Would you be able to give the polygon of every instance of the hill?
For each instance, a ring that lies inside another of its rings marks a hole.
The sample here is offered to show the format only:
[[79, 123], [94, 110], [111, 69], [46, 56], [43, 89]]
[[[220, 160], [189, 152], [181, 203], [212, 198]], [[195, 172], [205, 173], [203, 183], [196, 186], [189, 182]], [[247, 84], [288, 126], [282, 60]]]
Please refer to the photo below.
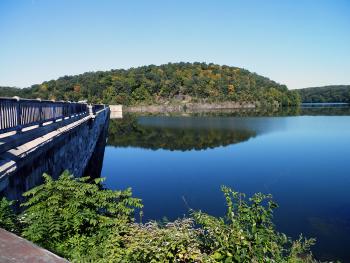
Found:
[[313, 102], [314, 103], [320, 103], [325, 102], [329, 103], [336, 102], [350, 103], [350, 85], [329, 85], [331, 86], [314, 87], [302, 89], [298, 90], [301, 97], [302, 102], [307, 103]]
[[[294, 105], [299, 104], [299, 97], [298, 92], [288, 90], [286, 86], [277, 83], [265, 77], [241, 68], [202, 63], [169, 63], [158, 66], [152, 65], [133, 68], [107, 71], [91, 72], [73, 76], [65, 76], [55, 80], [46, 81], [41, 84], [33, 85], [29, 88], [15, 91], [18, 96], [36, 98], [62, 100], [72, 100], [76, 101], [86, 99], [91, 102], [113, 103], [127, 105], [177, 103], [185, 101], [190, 102], [217, 102], [226, 101], [249, 102], [259, 102], [263, 104], [267, 104]], [[4, 93], [0, 88], [0, 97], [9, 94], [9, 89]]]

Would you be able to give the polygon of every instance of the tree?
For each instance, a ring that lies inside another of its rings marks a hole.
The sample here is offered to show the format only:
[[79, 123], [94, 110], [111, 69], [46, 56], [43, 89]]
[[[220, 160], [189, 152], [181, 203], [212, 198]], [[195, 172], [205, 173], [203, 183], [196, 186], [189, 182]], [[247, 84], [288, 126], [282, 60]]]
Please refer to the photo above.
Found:
[[330, 86], [316, 87], [308, 88], [297, 90], [301, 97], [302, 102], [327, 102], [332, 103], [337, 102], [350, 103], [350, 85], [332, 85]]
[[[262, 102], [259, 104], [268, 104], [277, 101], [281, 104], [286, 105], [297, 103], [297, 100], [290, 99], [290, 93], [286, 87], [267, 78], [240, 68], [202, 63], [170, 63], [158, 66], [152, 65], [124, 70], [118, 70], [91, 72], [73, 76], [66, 76], [24, 89], [6, 88], [0, 88], [0, 96], [16, 95], [23, 97], [49, 99], [86, 99], [90, 102], [121, 103], [127, 105], [132, 105], [171, 102], [175, 95], [186, 95], [194, 101], [206, 101], [215, 102], [226, 101], [249, 102]], [[271, 94], [271, 89], [275, 89], [277, 94]]]
[[145, 102], [150, 102], [152, 99], [150, 94], [146, 88], [142, 85], [141, 86], [135, 89], [132, 93], [132, 97], [134, 101]]

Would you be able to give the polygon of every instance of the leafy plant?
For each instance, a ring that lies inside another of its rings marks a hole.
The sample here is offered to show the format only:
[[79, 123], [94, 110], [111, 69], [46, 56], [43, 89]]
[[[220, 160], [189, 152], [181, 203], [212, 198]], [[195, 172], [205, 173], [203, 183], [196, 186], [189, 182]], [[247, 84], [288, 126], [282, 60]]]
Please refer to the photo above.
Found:
[[[202, 226], [205, 231], [200, 239], [202, 243], [203, 249], [209, 253], [211, 258], [218, 262], [307, 262], [298, 256], [303, 253], [308, 254], [310, 246], [314, 243], [314, 239], [306, 240], [300, 239], [294, 243], [285, 235], [277, 232], [272, 222], [272, 214], [277, 205], [272, 199], [271, 195], [264, 195], [259, 192], [247, 200], [244, 194], [235, 191], [223, 185], [222, 190], [225, 196], [227, 208], [226, 216], [222, 218], [217, 218], [198, 211], [192, 213], [196, 222]], [[308, 255], [308, 259], [313, 257]]]
[[54, 180], [48, 175], [44, 173], [45, 183], [32, 189], [23, 195], [30, 199], [21, 205], [26, 208], [23, 215], [25, 225], [23, 236], [42, 246], [68, 258], [91, 253], [96, 248], [96, 244], [102, 243], [107, 238], [114, 227], [120, 225], [125, 225], [133, 221], [133, 214], [136, 208], [142, 208], [141, 200], [131, 197], [131, 188], [124, 191], [116, 191], [101, 189], [100, 184], [103, 179], [96, 179], [91, 183], [87, 183], [88, 177], [74, 179], [72, 175], [65, 171], [58, 180]]
[[0, 201], [0, 228], [4, 228], [6, 230], [13, 232], [18, 233], [20, 229], [19, 226], [19, 222], [17, 217], [11, 207], [14, 203], [14, 201], [8, 201], [4, 196]]
[[[206, 254], [202, 252], [198, 238], [201, 229], [195, 229], [193, 219], [187, 218], [170, 222], [163, 226], [154, 221], [149, 222], [145, 224], [131, 224], [128, 233], [120, 239], [120, 235], [109, 240], [113, 241], [108, 245], [107, 252], [107, 261], [116, 261], [119, 259], [125, 262], [204, 262], [209, 262], [210, 258]], [[115, 245], [116, 243], [123, 244], [123, 249]]]
[[[227, 212], [224, 217], [214, 217], [200, 211], [191, 211], [191, 217], [177, 220], [173, 222], [165, 221], [160, 223], [153, 221], [143, 224], [134, 222], [135, 211], [142, 208], [141, 200], [131, 196], [131, 190], [115, 191], [103, 189], [100, 184], [104, 179], [75, 178], [66, 171], [57, 180], [53, 180], [49, 175], [44, 174], [45, 181], [43, 185], [34, 188], [23, 195], [29, 200], [21, 205], [26, 209], [21, 216], [22, 236], [46, 248], [75, 262], [202, 262], [266, 262], [307, 263], [316, 262], [309, 249], [314, 243], [314, 239], [306, 239], [301, 236], [295, 242], [283, 234], [276, 231], [272, 221], [273, 210], [278, 206], [273, 201], [271, 196], [258, 193], [247, 199], [243, 194], [224, 186], [222, 188], [226, 200]], [[12, 231], [16, 230], [19, 222], [10, 207], [13, 203], [3, 198], [0, 204], [0, 226]]]

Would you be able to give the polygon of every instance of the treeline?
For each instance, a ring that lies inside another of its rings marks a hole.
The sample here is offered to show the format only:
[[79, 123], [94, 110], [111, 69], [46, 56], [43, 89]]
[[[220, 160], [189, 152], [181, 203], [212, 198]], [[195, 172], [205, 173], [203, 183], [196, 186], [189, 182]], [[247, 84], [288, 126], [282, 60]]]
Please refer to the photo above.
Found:
[[[264, 104], [297, 105], [300, 101], [298, 92], [288, 90], [286, 86], [277, 83], [265, 77], [241, 68], [202, 63], [170, 63], [158, 66], [153, 65], [131, 68], [126, 70], [122, 69], [108, 71], [90, 72], [79, 75], [62, 77], [56, 80], [46, 81], [41, 84], [33, 85], [29, 88], [15, 91], [18, 96], [25, 97], [60, 100], [88, 100], [88, 102], [130, 105], [175, 103], [184, 102], [214, 102], [227, 101], [250, 102], [259, 102]], [[13, 96], [12, 90], [0, 89], [0, 96]]]
[[24, 90], [19, 88], [13, 87], [8, 87], [0, 86], [0, 97], [10, 97], [19, 96], [23, 96], [24, 92]]
[[315, 87], [302, 89], [298, 90], [301, 97], [302, 102], [305, 103], [350, 103], [350, 85], [329, 85], [331, 86]]

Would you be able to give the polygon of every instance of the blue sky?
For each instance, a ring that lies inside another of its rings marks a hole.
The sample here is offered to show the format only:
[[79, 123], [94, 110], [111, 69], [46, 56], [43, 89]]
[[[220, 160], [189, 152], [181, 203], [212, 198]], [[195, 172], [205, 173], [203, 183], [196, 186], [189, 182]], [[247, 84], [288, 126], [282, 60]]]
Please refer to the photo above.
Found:
[[350, 0], [344, 0], [218, 0], [214, 1], [196, 0], [159, 1], [155, 0], [120, 0], [0, 0], [0, 85], [24, 87], [62, 76], [92, 71], [134, 67], [142, 65], [184, 61], [188, 62], [201, 61], [242, 67], [285, 84], [291, 89], [312, 86], [334, 84], [350, 84]]

